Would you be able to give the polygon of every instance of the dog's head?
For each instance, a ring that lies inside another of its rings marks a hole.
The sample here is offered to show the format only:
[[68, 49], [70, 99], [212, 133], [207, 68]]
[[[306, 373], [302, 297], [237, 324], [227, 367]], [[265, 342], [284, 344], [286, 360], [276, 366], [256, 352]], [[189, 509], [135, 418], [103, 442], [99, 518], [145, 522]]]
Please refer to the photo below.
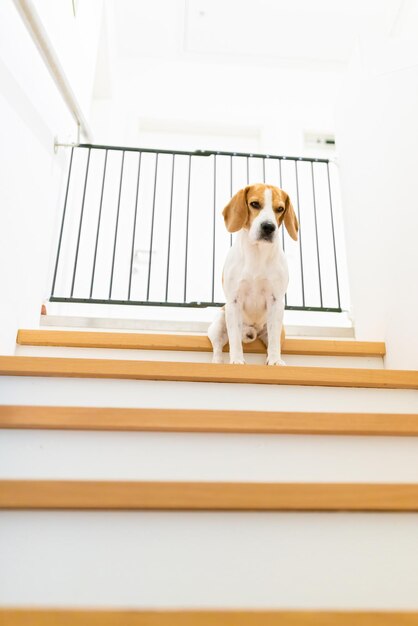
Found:
[[250, 240], [255, 243], [260, 242], [273, 243], [278, 235], [278, 230], [283, 222], [291, 238], [297, 241], [298, 235], [298, 221], [290, 199], [287, 193], [275, 186], [263, 184], [254, 184], [246, 187], [235, 194], [223, 211], [226, 228], [231, 233], [244, 229], [248, 231]]

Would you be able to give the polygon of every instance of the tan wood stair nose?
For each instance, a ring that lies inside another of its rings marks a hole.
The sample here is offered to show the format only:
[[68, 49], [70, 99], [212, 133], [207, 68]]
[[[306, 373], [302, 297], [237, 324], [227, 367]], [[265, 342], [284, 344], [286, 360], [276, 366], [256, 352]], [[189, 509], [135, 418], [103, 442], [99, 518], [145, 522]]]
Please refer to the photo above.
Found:
[[[18, 345], [94, 348], [177, 351], [211, 352], [212, 347], [207, 335], [134, 333], [110, 332], [46, 330], [38, 330], [22, 329], [18, 331], [17, 340]], [[377, 342], [346, 340], [333, 340], [294, 338], [286, 338], [282, 346], [282, 353], [290, 355], [345, 356], [383, 357], [386, 351], [384, 342]], [[245, 353], [266, 353], [265, 345], [259, 340], [243, 345]]]
[[259, 365], [237, 365], [187, 362], [168, 362], [77, 358], [28, 357], [21, 356], [2, 356], [0, 360], [0, 376], [30, 376], [123, 379], [169, 381], [263, 384], [311, 386], [381, 388], [396, 389], [418, 389], [418, 371], [406, 370], [382, 370], [347, 368], [333, 368], [289, 366], [284, 367]]
[[35, 608], [0, 608], [0, 626], [418, 626], [418, 611], [341, 610], [236, 610], [157, 610], [135, 609], [77, 609], [57, 608], [45, 609]]
[[384, 511], [418, 511], [418, 484], [338, 483], [275, 483], [199, 482], [53, 480], [0, 480], [0, 509], [119, 510], [162, 510], [203, 511]]
[[281, 434], [403, 436], [418, 436], [418, 414], [352, 413], [324, 412], [291, 412], [187, 409], [84, 407], [16, 405], [2, 405], [0, 409], [0, 428], [23, 429], [89, 430], [96, 431], [142, 431], [165, 432]]

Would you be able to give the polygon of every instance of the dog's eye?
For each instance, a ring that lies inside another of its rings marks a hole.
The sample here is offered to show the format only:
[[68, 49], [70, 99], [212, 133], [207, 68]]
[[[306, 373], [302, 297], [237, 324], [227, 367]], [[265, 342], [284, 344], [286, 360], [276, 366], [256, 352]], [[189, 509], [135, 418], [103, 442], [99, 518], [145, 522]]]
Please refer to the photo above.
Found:
[[278, 213], [280, 213], [284, 211], [284, 207], [280, 206], [278, 207], [274, 210]]
[[253, 201], [255, 202], [251, 202], [250, 205], [252, 207], [255, 209], [260, 209], [261, 207], [259, 203], [260, 202]]

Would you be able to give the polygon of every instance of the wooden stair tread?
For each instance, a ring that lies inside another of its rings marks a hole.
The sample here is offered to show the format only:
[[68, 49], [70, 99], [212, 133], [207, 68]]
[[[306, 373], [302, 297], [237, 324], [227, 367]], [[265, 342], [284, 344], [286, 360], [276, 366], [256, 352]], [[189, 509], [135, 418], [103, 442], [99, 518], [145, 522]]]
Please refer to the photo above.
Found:
[[228, 410], [120, 408], [45, 406], [29, 406], [0, 406], [0, 428], [23, 429], [49, 429], [72, 430], [180, 432], [249, 433], [339, 435], [418, 436], [418, 414], [337, 413], [327, 412], [281, 412]]
[[0, 360], [0, 376], [28, 376], [129, 379], [145, 380], [268, 384], [314, 386], [361, 387], [403, 389], [418, 389], [418, 371], [408, 370], [391, 370], [344, 368], [296, 367], [289, 366], [285, 367], [258, 365], [237, 365], [187, 362], [170, 362], [100, 359], [9, 356], [2, 356]]
[[62, 480], [0, 480], [0, 509], [134, 510], [233, 511], [418, 511], [418, 484], [326, 483], [242, 483], [220, 482], [169, 482]]
[[62, 608], [46, 609], [32, 608], [0, 608], [0, 625], [5, 626], [169, 626], [418, 626], [418, 611], [395, 611], [375, 610], [371, 611], [343, 610], [261, 610], [152, 610], [130, 609], [72, 609]]
[[[103, 332], [83, 331], [76, 331], [32, 330], [23, 329], [18, 332], [17, 343], [22, 345], [66, 347], [101, 348], [134, 349], [141, 350], [167, 350], [209, 352], [213, 350], [207, 335], [189, 335]], [[360, 341], [286, 338], [282, 347], [283, 354], [294, 355], [383, 357], [385, 353], [385, 342], [370, 342]], [[266, 349], [260, 339], [248, 344], [244, 344], [244, 351], [250, 353], [265, 353]]]

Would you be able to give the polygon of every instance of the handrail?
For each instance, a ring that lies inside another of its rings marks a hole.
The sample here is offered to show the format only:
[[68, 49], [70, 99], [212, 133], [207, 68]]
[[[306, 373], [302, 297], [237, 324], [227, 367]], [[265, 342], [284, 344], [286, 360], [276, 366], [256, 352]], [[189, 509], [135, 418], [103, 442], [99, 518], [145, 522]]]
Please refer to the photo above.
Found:
[[16, 8], [26, 28], [37, 48], [56, 86], [75, 121], [79, 130], [89, 142], [92, 140], [92, 134], [87, 121], [67, 78], [45, 29], [40, 19], [32, 0], [13, 0]]

